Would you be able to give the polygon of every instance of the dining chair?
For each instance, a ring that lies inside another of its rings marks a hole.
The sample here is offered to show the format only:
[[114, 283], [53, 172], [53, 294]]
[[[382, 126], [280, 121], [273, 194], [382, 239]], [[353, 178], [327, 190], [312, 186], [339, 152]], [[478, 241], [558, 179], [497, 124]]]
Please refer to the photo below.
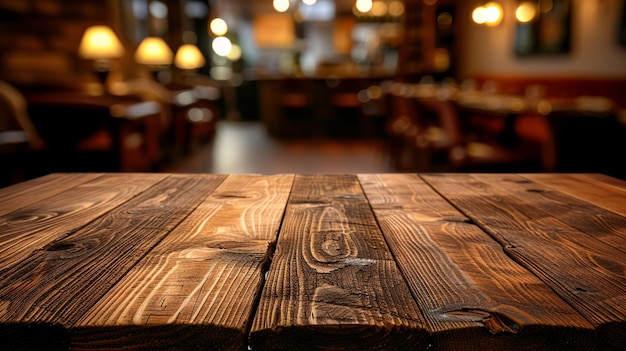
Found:
[[24, 174], [32, 167], [32, 158], [35, 151], [44, 149], [44, 143], [29, 116], [26, 101], [22, 93], [10, 83], [4, 81], [0, 81], [0, 158], [2, 173], [0, 181], [5, 185], [19, 181], [28, 176]]

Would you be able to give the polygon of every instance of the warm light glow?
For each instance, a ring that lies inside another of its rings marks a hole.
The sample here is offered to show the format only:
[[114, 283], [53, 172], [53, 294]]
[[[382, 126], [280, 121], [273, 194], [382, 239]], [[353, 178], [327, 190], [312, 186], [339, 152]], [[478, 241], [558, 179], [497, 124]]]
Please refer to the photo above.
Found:
[[371, 11], [372, 15], [379, 17], [380, 17], [384, 16], [387, 12], [387, 4], [382, 1], [378, 0], [377, 0], [372, 3], [372, 7]]
[[280, 12], [284, 12], [288, 10], [290, 5], [289, 2], [289, 0], [273, 0], [273, 6], [276, 11]]
[[285, 14], [275, 13], [270, 13], [266, 14], [258, 14], [253, 20], [253, 37], [255, 45], [259, 48], [293, 48], [296, 40], [295, 25], [293, 17]]
[[309, 6], [313, 5], [318, 1], [316, 0], [302, 0], [302, 1], [305, 5], [309, 5]]
[[369, 96], [372, 100], [376, 99], [380, 99], [382, 96], [382, 90], [380, 86], [374, 85], [372, 86], [370, 86], [367, 90]]
[[485, 19], [484, 15], [485, 11], [485, 8], [481, 6], [474, 9], [474, 10], [472, 13], [472, 18], [475, 23], [480, 24], [484, 24], [486, 20]]
[[217, 36], [221, 36], [226, 34], [228, 30], [228, 26], [226, 22], [223, 19], [219, 18], [214, 18], [210, 23], [210, 27], [209, 27], [212, 33]]
[[442, 12], [444, 13], [439, 14], [437, 18], [437, 23], [439, 28], [443, 29], [447, 29], [451, 26], [453, 22], [453, 18], [451, 14], [447, 12]]
[[501, 21], [503, 16], [502, 13], [502, 7], [498, 3], [494, 2], [490, 2], [485, 5], [484, 17], [485, 19], [485, 24], [492, 26], [498, 25]]
[[444, 72], [450, 68], [450, 55], [449, 51], [445, 48], [438, 48], [435, 50], [434, 61], [434, 65], [436, 70], [440, 72]]
[[232, 61], [236, 61], [240, 59], [242, 55], [242, 51], [241, 47], [235, 44], [232, 44], [232, 47], [230, 52], [227, 56], [228, 59]]
[[495, 26], [499, 24], [502, 20], [503, 14], [502, 8], [499, 3], [494, 2], [490, 2], [482, 6], [477, 8], [473, 11], [472, 16], [473, 21], [478, 24], [485, 24], [489, 26]]
[[205, 63], [205, 59], [199, 49], [195, 45], [191, 44], [185, 44], [180, 47], [177, 52], [174, 61], [175, 66], [181, 69], [191, 70], [196, 69], [202, 67]]
[[370, 11], [371, 10], [373, 5], [372, 0], [357, 0], [355, 5], [357, 10], [362, 13], [366, 13]]
[[551, 103], [545, 100], [543, 100], [538, 103], [536, 108], [539, 113], [543, 115], [547, 115], [551, 113], [553, 109]]
[[168, 65], [172, 63], [173, 53], [163, 39], [156, 37], [146, 37], [140, 44], [135, 53], [135, 59], [137, 63], [148, 65]]
[[213, 40], [212, 44], [212, 48], [215, 53], [220, 56], [226, 57], [227, 56], [231, 53], [232, 49], [232, 44], [230, 40], [226, 37], [218, 37]]
[[404, 6], [402, 2], [397, 0], [396, 1], [392, 1], [389, 5], [389, 11], [390, 15], [397, 17], [402, 16], [404, 13]]
[[524, 23], [530, 22], [536, 17], [537, 13], [537, 7], [535, 3], [528, 1], [526, 1], [521, 3], [518, 7], [516, 11], [516, 18], [519, 22]]
[[108, 59], [122, 57], [125, 51], [124, 48], [118, 38], [110, 27], [102, 25], [98, 25], [87, 28], [80, 43], [78, 53], [80, 57], [87, 59]]

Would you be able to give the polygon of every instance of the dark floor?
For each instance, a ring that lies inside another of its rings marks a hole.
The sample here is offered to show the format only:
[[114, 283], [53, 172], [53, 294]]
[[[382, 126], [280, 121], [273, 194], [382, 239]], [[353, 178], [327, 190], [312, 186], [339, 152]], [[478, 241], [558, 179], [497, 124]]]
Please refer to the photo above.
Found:
[[384, 154], [381, 140], [371, 139], [341, 140], [337, 139], [309, 139], [279, 140], [269, 136], [261, 122], [245, 122], [224, 120], [218, 123], [215, 139], [210, 143], [197, 148], [188, 156], [162, 168], [162, 172], [183, 173], [217, 173], [221, 174], [244, 173], [274, 174], [281, 173], [324, 174], [353, 173], [383, 173], [392, 171]]

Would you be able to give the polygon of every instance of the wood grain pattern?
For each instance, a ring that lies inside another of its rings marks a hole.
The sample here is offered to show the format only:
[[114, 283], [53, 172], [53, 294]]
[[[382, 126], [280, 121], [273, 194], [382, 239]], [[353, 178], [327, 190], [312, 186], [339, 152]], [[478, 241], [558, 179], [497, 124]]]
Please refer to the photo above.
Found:
[[[46, 202], [32, 202], [28, 207], [20, 207], [29, 200], [23, 200], [16, 205], [18, 209], [0, 217], [0, 273], [6, 272], [14, 265], [48, 244], [66, 237], [91, 221], [130, 199], [165, 177], [164, 175], [147, 175], [141, 179], [129, 179], [126, 175], [112, 174], [106, 177], [97, 178], [87, 183], [82, 183], [83, 177], [75, 177], [74, 182], [66, 177], [56, 178], [50, 185], [50, 190], [54, 189], [58, 186], [61, 190], [53, 196], [45, 198]], [[40, 194], [50, 195], [52, 191], [41, 190], [25, 193], [24, 196], [33, 196], [37, 200], [41, 199]], [[71, 187], [60, 186], [57, 180], [65, 181], [69, 184], [78, 184]]]
[[423, 327], [424, 320], [388, 249], [355, 176], [312, 176], [296, 176], [275, 253], [251, 332], [251, 347], [256, 350], [283, 350], [334, 349], [349, 350], [380, 349], [426, 349], [430, 341]]
[[626, 196], [626, 182], [618, 179], [599, 174], [524, 174], [525, 177], [537, 183], [552, 187], [557, 190], [604, 208], [615, 212], [626, 217], [626, 201], [623, 200]]
[[434, 348], [449, 350], [476, 350], [476, 344], [491, 350], [525, 349], [542, 350], [588, 350], [592, 345], [593, 327], [530, 272], [517, 264], [504, 254], [501, 246], [454, 208], [416, 175], [391, 175], [358, 175], [361, 183], [399, 266], [405, 276], [427, 319], [427, 328], [434, 336]]
[[5, 215], [10, 212], [37, 202], [42, 201], [48, 197], [61, 193], [84, 182], [97, 178], [102, 175], [97, 173], [81, 174], [63, 174], [57, 173], [33, 179], [4, 188], [0, 189], [0, 216]]
[[500, 243], [508, 255], [533, 273], [583, 316], [595, 327], [598, 347], [604, 350], [626, 350], [626, 319], [626, 256], [623, 252], [584, 233], [555, 218], [549, 213], [543, 212], [535, 201], [526, 197], [515, 196], [489, 185], [489, 179], [476, 175], [424, 175], [423, 178], [456, 207]]
[[[573, 196], [567, 195], [560, 191], [556, 191], [552, 188], [532, 181], [525, 177], [517, 175], [481, 174], [480, 178], [502, 193], [525, 199], [529, 204], [580, 231], [620, 250], [626, 255], [626, 217], [620, 215]], [[578, 193], [585, 188], [580, 185], [574, 192]], [[626, 206], [626, 191], [622, 197]], [[599, 189], [594, 189], [595, 193], [599, 193]]]
[[[247, 330], [263, 280], [263, 268], [268, 261], [276, 238], [293, 179], [293, 175], [271, 176], [231, 175], [208, 197], [169, 235], [140, 262], [73, 327], [72, 349], [121, 348], [135, 345], [150, 349], [163, 348], [182, 349], [243, 350], [247, 344]], [[107, 343], [94, 343], [93, 340], [107, 340]]]
[[0, 349], [14, 350], [249, 350], [536, 350], [580, 350], [603, 351], [626, 350], [626, 182], [599, 174], [419, 174], [299, 175], [101, 174], [54, 174], [0, 190], [0, 272]]
[[[32, 343], [43, 342], [27, 332], [31, 324], [53, 328], [72, 326], [118, 281], [150, 250], [174, 228], [223, 180], [223, 176], [199, 177], [190, 177], [171, 175], [133, 198], [97, 218], [90, 215], [88, 223], [63, 238], [51, 242], [45, 247], [32, 253], [27, 260], [4, 271], [0, 281], [0, 321], [10, 329], [0, 328], [0, 339], [5, 339], [10, 335], [14, 340], [16, 335], [25, 337], [21, 343]], [[93, 185], [82, 190], [86, 192], [94, 191], [92, 196], [111, 193], [107, 185]], [[46, 201], [44, 210], [57, 211], [57, 206]], [[116, 183], [125, 183], [119, 177]], [[119, 175], [110, 175], [113, 179]]]

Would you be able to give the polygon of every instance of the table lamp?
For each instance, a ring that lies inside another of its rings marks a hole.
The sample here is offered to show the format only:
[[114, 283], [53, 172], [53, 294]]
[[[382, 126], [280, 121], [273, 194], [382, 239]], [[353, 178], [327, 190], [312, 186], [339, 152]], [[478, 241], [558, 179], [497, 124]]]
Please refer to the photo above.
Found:
[[184, 72], [192, 72], [195, 70], [204, 66], [206, 61], [204, 57], [198, 47], [192, 44], [183, 44], [177, 51], [174, 59], [174, 63], [176, 67]]
[[137, 49], [134, 56], [136, 62], [145, 66], [152, 72], [157, 81], [159, 72], [167, 68], [172, 63], [173, 57], [173, 52], [165, 42], [163, 39], [156, 37], [147, 37], [142, 40]]
[[111, 68], [111, 60], [123, 56], [125, 52], [124, 48], [122, 44], [111, 28], [105, 25], [95, 25], [87, 28], [84, 33], [79, 46], [78, 53], [81, 58], [93, 60], [94, 69], [101, 83], [104, 84]]

